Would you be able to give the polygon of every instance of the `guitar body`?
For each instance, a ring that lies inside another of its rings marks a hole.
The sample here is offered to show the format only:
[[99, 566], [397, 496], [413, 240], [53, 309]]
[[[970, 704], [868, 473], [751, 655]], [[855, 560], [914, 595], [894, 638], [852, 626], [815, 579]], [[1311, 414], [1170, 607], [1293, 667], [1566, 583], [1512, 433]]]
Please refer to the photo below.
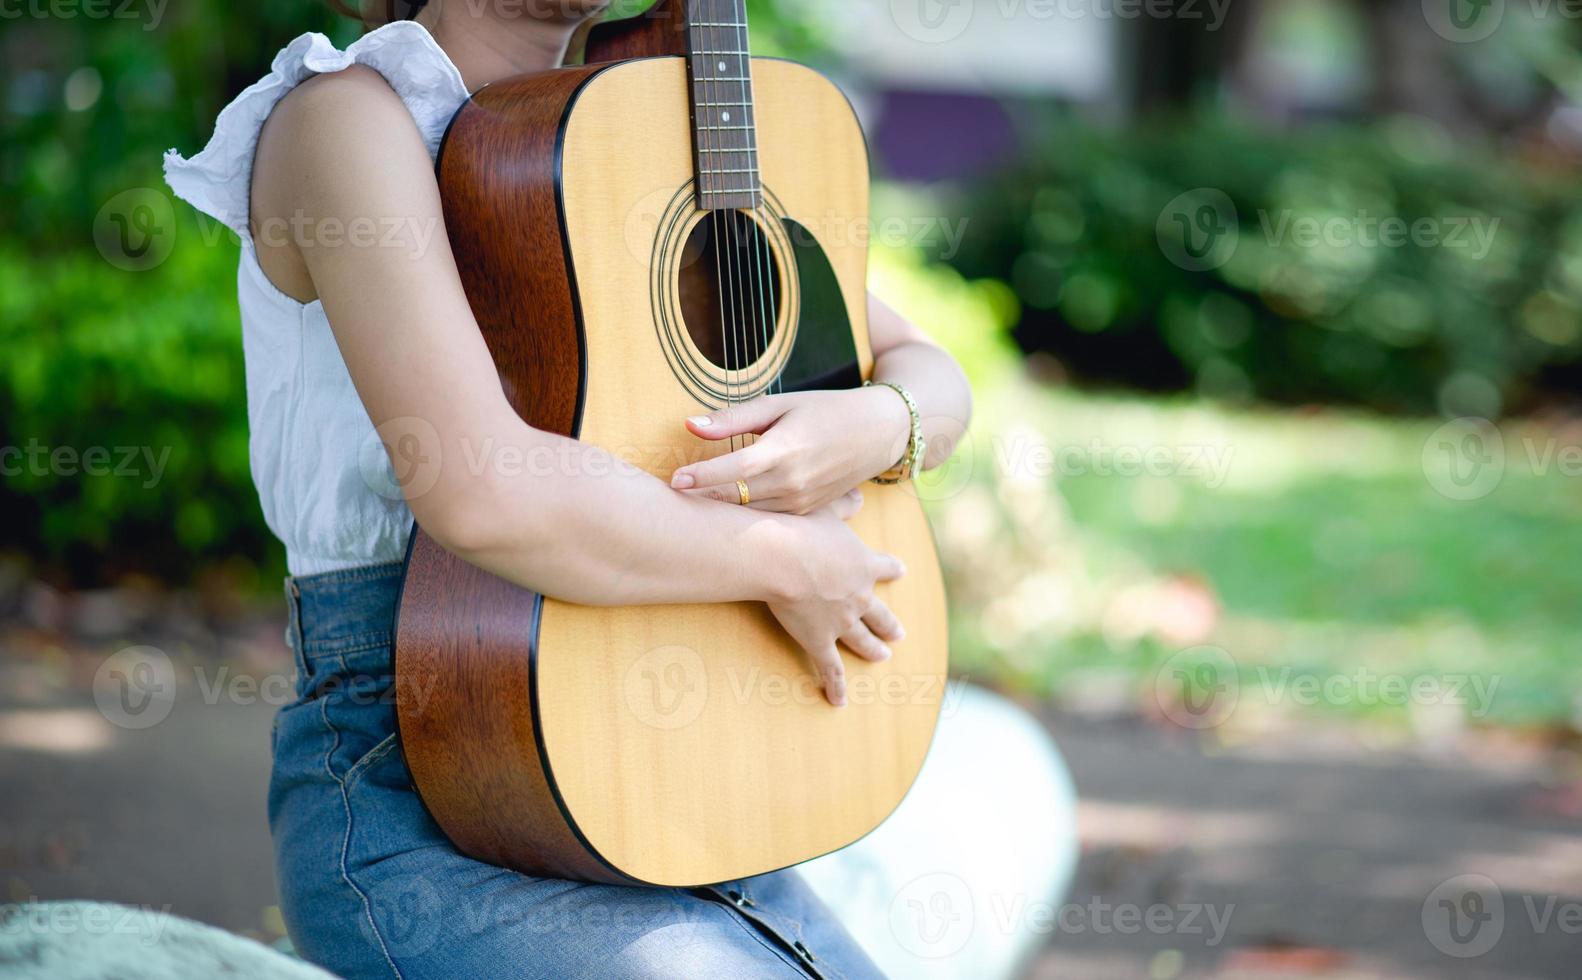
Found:
[[[909, 631], [888, 662], [873, 664], [846, 653], [850, 704], [837, 710], [826, 703], [806, 658], [761, 603], [612, 608], [578, 606], [537, 595], [460, 561], [415, 529], [396, 629], [398, 714], [403, 750], [427, 809], [459, 849], [476, 858], [533, 874], [626, 884], [695, 885], [747, 877], [798, 863], [851, 843], [885, 820], [911, 785], [929, 746], [944, 692], [947, 641], [942, 582], [924, 514], [909, 487], [869, 485], [853, 527], [872, 547], [902, 557], [909, 574], [878, 589]], [[447, 226], [468, 296], [514, 408], [528, 423], [608, 450], [664, 480], [683, 463], [729, 450], [687, 434], [681, 419], [760, 392], [857, 385], [872, 369], [866, 313], [867, 154], [859, 126], [844, 96], [820, 75], [793, 62], [752, 60], [762, 205], [745, 226], [744, 252], [705, 231], [719, 214], [697, 209], [687, 65], [681, 57], [658, 57], [561, 69], [488, 85], [457, 114], [441, 152], [439, 176]], [[696, 279], [710, 256], [754, 278], [755, 338], [744, 346], [696, 327], [716, 295]], [[583, 466], [581, 456], [548, 465]]]

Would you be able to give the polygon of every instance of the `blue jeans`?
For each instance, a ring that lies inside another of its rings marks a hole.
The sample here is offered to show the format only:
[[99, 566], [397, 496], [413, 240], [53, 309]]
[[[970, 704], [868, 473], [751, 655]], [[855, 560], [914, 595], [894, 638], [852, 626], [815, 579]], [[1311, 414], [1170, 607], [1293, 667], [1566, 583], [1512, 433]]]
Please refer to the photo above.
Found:
[[281, 709], [275, 721], [269, 809], [285, 925], [301, 955], [346, 978], [605, 978], [879, 977], [879, 971], [795, 872], [785, 871], [697, 889], [635, 888], [532, 877], [467, 858], [452, 846], [418, 800], [395, 731], [391, 625], [399, 592], [401, 565], [387, 564], [287, 580], [288, 640], [297, 660], [296, 701]]

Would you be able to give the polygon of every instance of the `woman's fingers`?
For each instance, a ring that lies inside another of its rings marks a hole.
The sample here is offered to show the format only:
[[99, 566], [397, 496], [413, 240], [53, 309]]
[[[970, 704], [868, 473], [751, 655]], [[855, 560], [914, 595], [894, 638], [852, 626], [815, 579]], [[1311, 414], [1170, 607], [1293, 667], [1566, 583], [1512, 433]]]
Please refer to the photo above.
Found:
[[679, 468], [672, 475], [671, 486], [676, 489], [685, 489], [726, 485], [734, 486], [736, 480], [749, 480], [767, 471], [772, 463], [772, 449], [759, 442], [755, 442], [735, 451]]
[[713, 440], [749, 433], [760, 434], [789, 409], [789, 403], [785, 396], [770, 395], [756, 398], [703, 415], [688, 417], [686, 421], [687, 428], [697, 437]]
[[840, 637], [841, 641], [856, 654], [866, 660], [877, 662], [888, 659], [891, 655], [891, 651], [869, 628], [864, 622], [859, 622]]
[[[734, 483], [726, 485], [699, 488], [682, 491], [686, 495], [699, 497], [739, 506], [741, 501], [740, 488]], [[760, 488], [750, 488], [750, 508], [766, 512], [787, 513], [794, 512], [792, 499], [768, 495], [761, 495]]]
[[844, 706], [847, 699], [844, 667], [836, 647], [831, 643], [810, 653], [827, 699], [834, 706]]
[[828, 505], [832, 513], [842, 521], [848, 521], [860, 511], [863, 503], [862, 491], [854, 489], [837, 498]]
[[[740, 504], [740, 488], [733, 484], [698, 488], [682, 491], [686, 495], [733, 504]], [[750, 506], [756, 509], [770, 509], [770, 500], [760, 498], [759, 493], [750, 491], [751, 495]]]
[[899, 619], [882, 600], [874, 598], [869, 608], [863, 617], [863, 622], [877, 637], [890, 642], [898, 642], [904, 638], [905, 632]]
[[[881, 662], [889, 659], [893, 653], [884, 640], [899, 641], [903, 633], [899, 621], [881, 600], [872, 599], [862, 619], [839, 636], [837, 641], [856, 655], [870, 662]], [[813, 641], [804, 637], [802, 642], [811, 660], [827, 699], [833, 706], [844, 706], [847, 702], [847, 685], [845, 671], [840, 652], [834, 642]]]
[[869, 560], [869, 573], [878, 582], [894, 581], [904, 576], [906, 571], [904, 565], [899, 558], [887, 554], [873, 553]]
[[[863, 503], [862, 491], [855, 488], [825, 503], [816, 501], [811, 504], [794, 495], [785, 495], [784, 491], [761, 482], [756, 486], [749, 485], [750, 508], [767, 512], [794, 514], [809, 514], [825, 506], [840, 520], [849, 521], [861, 510]], [[740, 504], [740, 488], [734, 483], [696, 488], [681, 491], [686, 494], [730, 504]]]

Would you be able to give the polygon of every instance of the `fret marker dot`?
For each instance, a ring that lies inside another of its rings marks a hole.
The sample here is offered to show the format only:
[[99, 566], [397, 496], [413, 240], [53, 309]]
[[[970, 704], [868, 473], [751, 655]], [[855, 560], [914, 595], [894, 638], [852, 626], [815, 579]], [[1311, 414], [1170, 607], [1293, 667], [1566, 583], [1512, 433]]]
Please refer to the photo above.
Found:
[[722, 112], [722, 121], [729, 122], [731, 118], [731, 113], [727, 110]]
[[719, 61], [718, 64], [718, 71], [722, 73], [722, 74], [728, 70], [727, 63], [724, 61]]

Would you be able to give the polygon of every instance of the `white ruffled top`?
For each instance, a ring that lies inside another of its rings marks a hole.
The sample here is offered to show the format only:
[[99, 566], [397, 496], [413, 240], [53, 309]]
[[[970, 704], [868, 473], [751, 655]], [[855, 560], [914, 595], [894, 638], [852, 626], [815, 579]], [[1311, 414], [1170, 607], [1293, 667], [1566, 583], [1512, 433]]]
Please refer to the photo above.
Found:
[[271, 284], [259, 266], [249, 228], [250, 181], [259, 133], [277, 102], [308, 77], [361, 64], [380, 72], [407, 106], [433, 158], [449, 120], [469, 96], [459, 71], [422, 25], [405, 21], [383, 25], [340, 51], [321, 33], [302, 34], [277, 54], [270, 73], [244, 91], [219, 114], [208, 146], [189, 159], [170, 149], [164, 157], [165, 178], [174, 194], [229, 227], [242, 240], [238, 285], [250, 433], [250, 466], [267, 524], [285, 545], [290, 574], [304, 575], [402, 559], [412, 520], [376, 431], [354, 389], [320, 302], [299, 303]]

